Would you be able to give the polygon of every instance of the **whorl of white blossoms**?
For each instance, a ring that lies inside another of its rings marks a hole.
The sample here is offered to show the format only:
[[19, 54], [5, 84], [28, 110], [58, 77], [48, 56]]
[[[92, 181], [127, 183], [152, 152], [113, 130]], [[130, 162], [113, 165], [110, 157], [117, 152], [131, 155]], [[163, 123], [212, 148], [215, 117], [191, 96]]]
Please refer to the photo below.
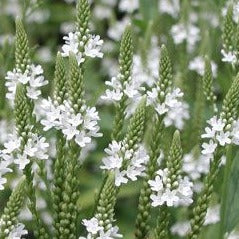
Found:
[[[205, 60], [203, 56], [198, 56], [196, 57], [189, 62], [189, 70], [197, 72], [200, 76], [203, 76], [204, 75], [205, 67]], [[217, 75], [217, 66], [215, 62], [213, 61], [211, 61], [212, 72], [214, 77], [218, 76]]]
[[22, 237], [23, 236], [28, 234], [28, 232], [25, 228], [25, 226], [21, 223], [20, 223], [16, 225], [9, 234], [7, 238], [8, 239], [21, 239]]
[[[121, 100], [123, 93], [127, 95], [128, 99], [126, 111], [126, 115], [127, 119], [130, 115], [132, 115], [141, 99], [145, 93], [145, 86], [152, 87], [156, 82], [159, 76], [159, 63], [154, 59], [159, 59], [160, 53], [159, 47], [157, 45], [157, 38], [152, 36], [151, 42], [151, 46], [147, 53], [147, 62], [145, 63], [143, 62], [141, 57], [138, 53], [133, 56], [132, 77], [130, 78], [128, 83], [124, 86], [124, 91], [120, 79], [120, 75], [111, 78], [111, 81], [107, 81], [104, 83], [112, 89], [106, 89], [105, 93], [100, 99], [100, 103], [111, 103], [116, 102]], [[112, 70], [112, 67], [108, 67], [107, 71], [108, 70]], [[111, 61], [111, 65], [113, 64]]]
[[197, 26], [192, 23], [187, 23], [186, 25], [180, 22], [172, 26], [171, 31], [170, 30], [174, 43], [177, 45], [181, 44], [185, 41], [187, 44], [187, 48], [188, 52], [192, 52], [193, 51], [196, 44], [201, 38], [200, 34], [200, 30]]
[[169, 207], [186, 206], [190, 205], [193, 201], [192, 199], [193, 193], [193, 183], [189, 180], [188, 176], [183, 178], [180, 175], [177, 180], [177, 184], [178, 186], [173, 189], [171, 187], [170, 180], [168, 177], [168, 172], [169, 172], [167, 168], [163, 169], [165, 170], [158, 170], [156, 176], [154, 180], [149, 180], [148, 182], [151, 188], [152, 192], [151, 196], [150, 197], [152, 201], [152, 206], [155, 207], [163, 205], [167, 205]]
[[238, 56], [237, 51], [227, 51], [224, 49], [221, 50], [222, 57], [222, 61], [225, 62], [229, 63], [233, 65], [235, 65], [238, 61], [237, 56], [237, 54]]
[[174, 18], [177, 18], [179, 14], [180, 10], [180, 1], [178, 0], [159, 0], [159, 11], [162, 13], [164, 13], [168, 14]]
[[145, 166], [149, 159], [149, 157], [143, 145], [140, 145], [137, 150], [128, 150], [126, 145], [124, 141], [116, 142], [117, 141], [112, 141], [108, 148], [105, 149], [107, 156], [103, 158], [103, 164], [100, 169], [105, 169], [110, 171], [114, 173], [115, 180], [115, 184], [118, 188], [122, 184], [128, 183], [128, 180], [136, 181], [138, 176], [144, 176]]
[[119, 9], [124, 12], [132, 13], [139, 8], [139, 0], [120, 0], [119, 5]]
[[120, 101], [124, 94], [127, 95], [128, 98], [132, 100], [133, 99], [138, 95], [139, 95], [138, 86], [137, 82], [131, 80], [131, 77], [125, 85], [122, 85], [121, 81], [122, 75], [118, 73], [117, 77], [113, 77], [112, 76], [111, 81], [106, 81], [105, 84], [113, 89], [106, 89], [105, 94], [101, 96], [101, 99], [106, 102], [116, 102]]
[[203, 138], [205, 138], [209, 140], [208, 144], [205, 141], [202, 145], [202, 154], [206, 156], [209, 159], [213, 159], [213, 155], [216, 150], [218, 146], [224, 146], [230, 144], [234, 144], [239, 145], [239, 121], [234, 122], [234, 123], [229, 131], [224, 129], [225, 125], [225, 123], [219, 116], [219, 118], [216, 116], [214, 116], [209, 120], [206, 122], [210, 125], [209, 126], [205, 128], [205, 133], [200, 136]]
[[9, 141], [4, 144], [4, 148], [1, 152], [1, 157], [3, 161], [1, 161], [1, 163], [6, 161], [9, 163], [13, 163], [17, 164], [19, 169], [22, 170], [26, 167], [27, 164], [29, 164], [31, 158], [34, 159], [44, 160], [48, 159], [48, 149], [49, 145], [46, 141], [46, 138], [40, 136], [35, 133], [31, 133], [25, 145], [23, 150], [20, 150], [21, 143], [21, 139], [13, 135], [9, 135]]
[[[74, 53], [76, 57], [77, 61], [79, 65], [85, 61], [85, 57], [97, 58], [95, 57], [101, 58], [103, 57], [103, 53], [101, 51], [103, 43], [103, 40], [99, 38], [101, 37], [99, 35], [95, 35], [89, 34], [89, 30], [88, 29], [87, 35], [83, 36], [83, 40], [87, 40], [85, 44], [83, 41], [79, 41], [81, 32], [71, 32], [66, 36], [62, 37], [65, 41], [65, 43], [62, 47], [62, 56], [65, 57], [69, 57], [70, 53]], [[84, 47], [84, 51], [80, 50], [81, 47]]]
[[178, 129], [182, 129], [184, 125], [184, 121], [189, 118], [189, 112], [188, 108], [189, 108], [188, 104], [186, 102], [182, 101], [183, 93], [179, 88], [177, 88], [168, 92], [165, 97], [165, 101], [164, 102], [160, 104], [157, 99], [158, 99], [158, 94], [160, 90], [158, 86], [147, 92], [147, 104], [149, 105], [153, 105], [156, 111], [159, 115], [164, 115], [165, 113], [164, 123], [166, 127], [173, 125]]
[[5, 84], [8, 89], [8, 94], [7, 92], [6, 97], [12, 101], [14, 100], [17, 86], [18, 83], [20, 83], [27, 86], [27, 96], [31, 99], [35, 100], [38, 99], [41, 94], [40, 88], [45, 85], [48, 84], [48, 81], [44, 79], [42, 66], [38, 65], [35, 65], [31, 64], [33, 65], [28, 65], [26, 71], [22, 73], [20, 69], [13, 69], [13, 71], [9, 71], [7, 72], [7, 76], [4, 78], [7, 80]]
[[74, 139], [77, 144], [82, 148], [91, 142], [91, 137], [100, 137], [103, 135], [97, 131], [99, 131], [99, 127], [96, 121], [99, 121], [99, 117], [95, 107], [87, 107], [86, 105], [82, 106], [82, 113], [75, 114], [73, 109], [68, 101], [64, 101], [64, 104], [60, 105], [55, 104], [50, 98], [47, 100], [43, 98], [41, 106], [44, 113], [44, 117], [41, 121], [41, 123], [44, 127], [45, 132], [46, 131], [52, 128], [62, 131], [68, 141], [69, 140]]
[[96, 219], [98, 218], [92, 217], [94, 218], [88, 219], [90, 220], [84, 219], [82, 223], [85, 227], [88, 233], [86, 237], [79, 237], [79, 239], [89, 239], [93, 238], [98, 239], [112, 239], [120, 238], [124, 237], [120, 234], [119, 233], [119, 228], [116, 226], [112, 227], [106, 231], [104, 229], [101, 225], [100, 227], [100, 222]]

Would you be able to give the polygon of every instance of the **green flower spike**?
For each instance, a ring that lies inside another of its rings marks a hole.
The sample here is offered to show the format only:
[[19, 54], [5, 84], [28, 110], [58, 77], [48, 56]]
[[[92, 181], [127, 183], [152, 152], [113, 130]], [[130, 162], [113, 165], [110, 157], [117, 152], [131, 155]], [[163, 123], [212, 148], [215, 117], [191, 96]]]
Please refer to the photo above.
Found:
[[[54, 230], [54, 237], [55, 239], [59, 238], [60, 212], [60, 205], [63, 200], [62, 197], [63, 187], [65, 175], [65, 160], [64, 162], [65, 147], [66, 141], [62, 133], [63, 132], [57, 132], [57, 141], [56, 145], [57, 149], [56, 159], [54, 164], [53, 191], [52, 195], [53, 199], [54, 219], [54, 224], [53, 222]], [[59, 105], [63, 104], [65, 98], [66, 92], [66, 72], [64, 62], [62, 57], [60, 53], [57, 54], [57, 55], [55, 71], [54, 84], [54, 93], [53, 91], [54, 102]]]
[[5, 239], [14, 227], [18, 222], [17, 218], [22, 208], [25, 197], [25, 189], [26, 183], [25, 176], [23, 176], [20, 180], [20, 181], [12, 193], [9, 199], [1, 217], [0, 222], [1, 225], [0, 230], [0, 239]]
[[[133, 58], [133, 50], [132, 35], [132, 31], [130, 26], [126, 28], [121, 40], [120, 53], [119, 60], [120, 76], [119, 74], [121, 84], [124, 90], [127, 84], [130, 82], [131, 78], [131, 73]], [[121, 134], [122, 136], [122, 131], [125, 118], [125, 112], [127, 105], [126, 100], [127, 102], [128, 97], [127, 97], [124, 92], [123, 95], [121, 99], [117, 105], [116, 106], [116, 110], [115, 117], [113, 125], [112, 139], [115, 139], [116, 141], [120, 140]]]
[[79, 38], [79, 42], [84, 44], [82, 44], [80, 46], [80, 52], [84, 52], [84, 47], [88, 40], [88, 28], [90, 16], [90, 6], [88, 0], [78, 0], [77, 5], [77, 13], [76, 26], [77, 32], [79, 32], [80, 33]]
[[16, 21], [16, 40], [15, 45], [16, 47], [15, 52], [16, 68], [21, 70], [23, 74], [26, 71], [27, 67], [30, 64], [29, 51], [30, 53], [28, 39], [22, 22], [21, 19], [18, 18]]
[[[169, 171], [168, 176], [168, 183], [170, 184], [171, 190], [176, 189], [178, 185], [178, 177], [180, 176], [182, 165], [182, 158], [183, 154], [181, 145], [180, 134], [177, 130], [174, 134], [167, 162], [167, 167]], [[158, 216], [157, 221], [157, 225], [155, 231], [155, 239], [167, 239], [168, 237], [168, 227], [170, 218], [170, 214], [167, 207], [165, 206], [161, 206], [163, 207], [160, 207]]]
[[[105, 230], [109, 229], [112, 225], [114, 221], [114, 209], [118, 192], [120, 190], [115, 185], [114, 175], [110, 172], [107, 178], [106, 178], [104, 183], [101, 189], [97, 202], [95, 215]], [[127, 133], [124, 139], [127, 149], [137, 150], [139, 144], [142, 140], [144, 134], [146, 115], [146, 99], [143, 99], [136, 110], [135, 114], [131, 118]]]
[[[159, 116], [155, 113], [153, 126], [152, 131], [152, 136], [150, 144], [150, 149], [149, 153], [150, 158], [148, 163], [146, 167], [146, 174], [140, 194], [139, 201], [137, 218], [136, 219], [136, 226], [135, 239], [144, 239], [148, 237], [149, 229], [150, 229], [149, 224], [150, 215], [151, 207], [150, 197], [151, 193], [151, 189], [148, 183], [148, 181], [153, 179], [158, 168], [158, 163], [157, 161], [160, 155], [161, 150], [160, 149], [160, 145], [162, 134], [164, 127], [163, 120], [164, 116]], [[167, 92], [169, 88], [172, 84], [172, 65], [166, 47], [163, 45], [161, 48], [161, 55], [159, 65], [159, 80], [157, 84], [159, 88], [158, 96], [158, 100], [160, 103], [164, 102], [165, 97]]]
[[216, 101], [216, 97], [213, 91], [213, 79], [212, 68], [210, 60], [206, 55], [205, 60], [205, 68], [204, 75], [202, 79], [203, 85], [203, 91], [207, 101], [209, 101], [213, 106], [214, 111], [215, 113], [219, 110], [217, 110]]
[[[58, 212], [59, 219], [58, 217], [59, 223], [55, 226], [57, 227], [56, 238], [67, 238], [71, 239], [76, 237], [76, 229], [77, 217], [79, 210], [77, 203], [79, 196], [79, 182], [78, 178], [79, 164], [78, 160], [80, 153], [80, 149], [73, 139], [69, 143], [69, 149], [67, 155], [67, 160], [65, 168], [64, 177], [62, 196], [58, 200], [62, 197], [62, 201], [60, 203], [60, 212]], [[69, 76], [67, 89], [70, 102], [75, 114], [80, 113], [84, 113], [85, 107], [81, 107], [85, 105], [83, 83], [83, 76], [81, 70], [78, 65], [75, 55], [71, 54], [69, 60]], [[56, 209], [59, 210], [59, 208]]]
[[[190, 239], [198, 239], [204, 223], [206, 214], [210, 200], [213, 190], [214, 183], [217, 178], [220, 167], [221, 159], [223, 152], [223, 148], [219, 147], [214, 154], [214, 156], [210, 164], [210, 171], [206, 176], [204, 180], [204, 187], [202, 191], [199, 195], [193, 210], [193, 216], [191, 220], [191, 229], [190, 233], [188, 237]], [[233, 82], [223, 102], [221, 116], [226, 124], [224, 128], [226, 131], [230, 129], [234, 120], [238, 117], [239, 95], [239, 74]]]
[[224, 19], [222, 33], [223, 31], [222, 37], [223, 43], [223, 47], [224, 47], [226, 51], [232, 51], [234, 48], [235, 35], [236, 29], [235, 24], [233, 20], [233, 4], [230, 4], [228, 7], [226, 15]]
[[[33, 116], [33, 112], [34, 106], [33, 101], [28, 98], [26, 92], [26, 86], [19, 83], [17, 86], [15, 98], [14, 102], [15, 118], [16, 127], [18, 136], [21, 140], [21, 144], [20, 151], [23, 151], [26, 144], [28, 140], [29, 134], [32, 129], [32, 124], [35, 120]], [[26, 192], [29, 199], [29, 203], [28, 206], [31, 212], [36, 223], [36, 227], [34, 232], [35, 236], [43, 239], [47, 239], [48, 236], [36, 208], [36, 202], [35, 189], [33, 186], [33, 182], [32, 161], [24, 168], [24, 174], [26, 177]], [[24, 73], [28, 66], [30, 62], [29, 55], [29, 50], [27, 36], [22, 23], [20, 19], [17, 19], [16, 24], [16, 50], [15, 54], [16, 62], [16, 67]]]

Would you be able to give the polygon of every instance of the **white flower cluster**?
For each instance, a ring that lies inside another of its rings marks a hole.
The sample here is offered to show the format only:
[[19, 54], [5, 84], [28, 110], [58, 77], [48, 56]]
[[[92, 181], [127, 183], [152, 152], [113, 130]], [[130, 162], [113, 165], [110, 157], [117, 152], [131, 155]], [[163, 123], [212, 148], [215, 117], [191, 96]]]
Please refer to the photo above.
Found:
[[223, 146], [233, 143], [237, 145], [239, 144], [239, 123], [237, 120], [233, 125], [231, 130], [229, 130], [225, 131], [225, 123], [221, 118], [217, 118], [217, 116], [213, 116], [210, 120], [207, 121], [209, 125], [209, 126], [205, 128], [205, 133], [200, 137], [209, 139], [209, 142], [207, 143], [204, 142], [202, 145], [202, 154], [206, 156], [209, 159], [213, 159], [213, 154], [218, 146], [218, 145]]
[[139, 8], [139, 0], [121, 0], [119, 4], [119, 9], [124, 12], [132, 13]]
[[159, 3], [159, 10], [161, 13], [165, 13], [168, 14], [174, 18], [177, 18], [179, 14], [180, 10], [180, 1], [178, 0], [160, 0]]
[[205, 175], [209, 172], [210, 162], [205, 156], [200, 154], [201, 155], [197, 158], [195, 158], [193, 153], [187, 153], [189, 154], [185, 154], [183, 158], [183, 167], [182, 165], [183, 172], [185, 172], [189, 178], [193, 181], [194, 187], [194, 191], [197, 192], [201, 191], [203, 185], [201, 181], [201, 176]]
[[106, 81], [105, 83], [106, 85], [111, 87], [113, 89], [106, 89], [105, 95], [101, 96], [101, 98], [103, 101], [110, 102], [115, 102], [120, 101], [124, 94], [128, 96], [129, 99], [132, 99], [138, 95], [139, 95], [138, 89], [138, 84], [136, 84], [136, 82], [129, 80], [130, 83], [127, 83], [123, 86], [120, 79], [123, 77], [119, 73], [117, 77], [113, 77], [112, 76], [111, 81]]
[[154, 180], [149, 180], [148, 182], [153, 192], [150, 197], [152, 201], [152, 206], [155, 207], [165, 204], [169, 207], [173, 207], [172, 206], [176, 207], [181, 205], [182, 206], [186, 206], [190, 205], [193, 201], [192, 199], [193, 193], [192, 189], [193, 185], [193, 183], [189, 181], [188, 177], [181, 178], [183, 177], [180, 176], [177, 180], [177, 185], [178, 185], [175, 189], [171, 189], [170, 179], [168, 177], [168, 172], [169, 172], [167, 168], [163, 169], [165, 170], [159, 170], [157, 171], [157, 175]]
[[[82, 36], [87, 40], [86, 44], [82, 42], [79, 41], [80, 32], [70, 32], [68, 35], [63, 37], [64, 41], [65, 39], [65, 43], [62, 47], [63, 53], [62, 51], [62, 56], [65, 57], [69, 57], [70, 53], [76, 54], [75, 55], [77, 59], [79, 65], [80, 64], [85, 61], [85, 57], [87, 56], [93, 58], [97, 57], [102, 58], [103, 56], [103, 52], [102, 54], [101, 49], [103, 44], [103, 40], [99, 38], [101, 37], [98, 35], [93, 35], [89, 34], [86, 36]], [[83, 52], [79, 51], [80, 47], [84, 47], [84, 51]]]
[[24, 225], [20, 223], [18, 224], [17, 224], [9, 234], [7, 238], [8, 239], [21, 239], [23, 235], [27, 235], [28, 233], [28, 231], [26, 230]]
[[110, 170], [114, 172], [115, 180], [115, 184], [117, 187], [124, 183], [127, 183], [129, 179], [133, 181], [136, 181], [138, 176], [142, 176], [145, 169], [145, 166], [149, 158], [145, 149], [141, 144], [136, 151], [132, 149], [130, 150], [127, 149], [127, 145], [125, 145], [124, 141], [116, 142], [117, 141], [112, 141], [108, 148], [105, 149], [105, 152], [109, 155], [103, 158], [103, 164], [100, 169], [103, 169]]
[[18, 165], [20, 170], [23, 170], [28, 163], [30, 162], [30, 158], [33, 158], [43, 160], [48, 159], [48, 149], [49, 145], [46, 141], [45, 137], [41, 137], [35, 133], [31, 133], [33, 134], [30, 134], [22, 152], [18, 152], [21, 144], [21, 140], [15, 136], [11, 135], [9, 137], [9, 141], [4, 144], [4, 148], [1, 152], [1, 158], [4, 160], [0, 162], [3, 164], [5, 163], [8, 164], [13, 162]]
[[6, 95], [7, 99], [14, 100], [17, 86], [18, 82], [24, 85], [27, 85], [27, 96], [30, 98], [35, 100], [38, 99], [41, 94], [41, 92], [39, 88], [49, 83], [48, 82], [48, 81], [44, 79], [42, 66], [38, 65], [32, 65], [34, 64], [27, 66], [27, 69], [23, 74], [20, 69], [16, 69], [16, 68], [12, 71], [7, 72], [6, 80], [6, 87], [8, 88], [8, 92]]
[[[151, 42], [151, 48], [148, 50], [147, 61], [146, 65], [142, 60], [141, 56], [139, 54], [135, 54], [133, 57], [132, 76], [126, 84], [122, 85], [120, 80], [121, 76], [119, 73], [117, 77], [112, 77], [111, 81], [107, 81], [104, 83], [112, 89], [106, 89], [105, 94], [101, 97], [100, 102], [105, 103], [110, 103], [120, 101], [124, 93], [128, 98], [126, 112], [127, 113], [126, 117], [129, 117], [135, 110], [138, 104], [142, 98], [145, 93], [145, 86], [149, 87], [151, 88], [155, 83], [159, 76], [158, 73], [159, 63], [154, 60], [159, 58], [160, 51], [157, 45], [157, 39], [154, 37], [152, 37]], [[107, 70], [112, 70], [112, 62], [110, 62], [110, 68], [107, 62]]]
[[83, 220], [83, 225], [85, 226], [88, 233], [86, 237], [79, 237], [79, 239], [89, 239], [93, 238], [98, 239], [111, 239], [122, 238], [122, 236], [123, 235], [119, 234], [119, 229], [117, 226], [113, 227], [112, 227], [106, 231], [104, 231], [104, 229], [100, 224], [97, 218], [94, 217], [88, 220], [86, 219]]
[[[198, 56], [196, 57], [189, 62], [189, 70], [197, 72], [200, 76], [203, 76], [204, 74], [205, 69], [204, 58], [202, 56]], [[211, 61], [212, 71], [214, 77], [218, 76], [217, 75], [217, 66], [215, 62]]]
[[147, 102], [149, 105], [153, 105], [157, 113], [160, 115], [166, 114], [164, 120], [165, 126], [168, 126], [173, 125], [179, 129], [182, 129], [184, 125], [184, 120], [188, 119], [189, 118], [188, 105], [187, 103], [182, 101], [181, 99], [183, 96], [183, 92], [178, 88], [168, 92], [165, 97], [165, 101], [163, 103], [159, 103], [158, 100], [158, 92], [162, 93], [158, 87], [156, 87], [149, 91], [147, 93]]
[[44, 126], [44, 130], [46, 131], [52, 128], [59, 130], [65, 135], [67, 140], [70, 140], [74, 138], [75, 142], [82, 148], [86, 146], [87, 144], [91, 143], [91, 137], [100, 137], [103, 135], [97, 131], [99, 131], [99, 127], [97, 123], [99, 119], [98, 113], [95, 107], [90, 108], [84, 105], [82, 108], [83, 113], [75, 114], [73, 109], [68, 101], [64, 101], [64, 104], [60, 105], [54, 104], [50, 98], [48, 100], [44, 99], [41, 105], [42, 109], [45, 113], [44, 114], [44, 119], [41, 120], [41, 124]]
[[171, 30], [171, 34], [174, 42], [176, 45], [181, 44], [185, 41], [187, 42], [187, 47], [189, 52], [190, 52], [194, 49], [195, 45], [200, 39], [200, 29], [195, 25], [191, 23], [189, 23], [186, 25], [183, 24], [183, 23], [179, 23], [177, 24], [172, 26]]

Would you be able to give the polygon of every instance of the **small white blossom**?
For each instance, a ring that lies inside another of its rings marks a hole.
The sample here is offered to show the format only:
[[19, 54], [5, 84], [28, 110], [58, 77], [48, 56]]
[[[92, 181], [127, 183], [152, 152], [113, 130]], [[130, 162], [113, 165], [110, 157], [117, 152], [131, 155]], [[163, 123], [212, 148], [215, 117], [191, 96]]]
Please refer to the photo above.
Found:
[[26, 165], [27, 165], [31, 162], [30, 161], [27, 156], [26, 154], [20, 155], [20, 153], [14, 161], [14, 163], [18, 165], [20, 170], [21, 170], [25, 169]]
[[210, 155], [214, 153], [215, 149], [217, 148], [217, 144], [212, 141], [214, 140], [210, 140], [209, 143], [203, 143], [202, 145], [203, 151], [202, 149], [202, 154], [206, 155]]
[[222, 61], [225, 62], [229, 63], [233, 65], [235, 65], [237, 62], [237, 57], [235, 52], [231, 51], [227, 52], [223, 49], [221, 51], [222, 57], [223, 55]]
[[19, 223], [20, 224], [17, 224], [9, 234], [7, 238], [8, 239], [21, 239], [23, 235], [27, 235], [28, 233], [26, 229], [24, 229], [24, 225]]
[[93, 218], [95, 217], [91, 218], [90, 220], [85, 219], [83, 220], [83, 224], [86, 228], [86, 229], [88, 232], [93, 234], [94, 235], [101, 230], [103, 229], [101, 228], [103, 227], [99, 226], [99, 222], [98, 222], [97, 218]]

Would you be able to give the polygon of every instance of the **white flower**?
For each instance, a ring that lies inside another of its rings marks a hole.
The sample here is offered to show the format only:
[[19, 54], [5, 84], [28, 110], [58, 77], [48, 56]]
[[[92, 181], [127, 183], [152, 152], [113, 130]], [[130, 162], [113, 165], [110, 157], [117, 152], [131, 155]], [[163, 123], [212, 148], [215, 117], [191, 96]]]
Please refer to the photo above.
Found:
[[221, 132], [218, 134], [217, 134], [216, 138], [221, 146], [225, 146], [226, 144], [230, 144], [231, 142], [230, 136], [230, 132], [225, 132], [227, 133]]
[[177, 191], [176, 190], [172, 190], [171, 192], [171, 190], [167, 188], [163, 194], [162, 195], [162, 199], [166, 204], [169, 207], [173, 206], [173, 205], [178, 203], [179, 199], [180, 198], [176, 195], [177, 193]]
[[88, 136], [87, 135], [83, 130], [82, 132], [80, 132], [76, 135], [75, 140], [78, 145], [83, 148], [84, 147], [88, 144], [91, 143], [91, 138]]
[[205, 133], [200, 136], [203, 138], [213, 138], [215, 135], [215, 131], [212, 129], [208, 127], [205, 128]]
[[216, 115], [215, 117], [214, 115], [210, 120], [206, 121], [213, 127], [211, 128], [215, 131], [221, 132], [223, 129], [225, 125], [225, 124], [221, 118], [217, 119]]
[[196, 180], [200, 178], [202, 174], [207, 174], [209, 170], [209, 163], [211, 162], [201, 155], [197, 159], [195, 158], [194, 157], [193, 153], [189, 153], [189, 154], [184, 155], [183, 160], [183, 171], [187, 173], [187, 174], [192, 180]]
[[120, 10], [123, 11], [131, 13], [138, 9], [139, 7], [139, 0], [120, 0], [119, 7]]
[[164, 186], [163, 187], [163, 183], [161, 177], [157, 175], [155, 178], [155, 180], [149, 180], [148, 183], [153, 191], [157, 192], [162, 190]]
[[154, 194], [150, 195], [150, 199], [152, 200], [152, 206], [155, 207], [160, 206], [164, 204], [164, 198], [163, 200], [162, 195], [163, 194], [159, 193], [156, 195]]
[[209, 143], [203, 143], [202, 145], [203, 151], [202, 149], [202, 154], [206, 155], [210, 155], [214, 153], [215, 149], [217, 148], [217, 144], [212, 140], [210, 140]]
[[166, 127], [173, 125], [178, 129], [183, 129], [185, 122], [185, 120], [189, 119], [189, 106], [186, 102], [182, 101], [178, 103], [179, 104], [169, 110], [166, 115], [164, 119], [164, 123]]
[[104, 165], [103, 165], [99, 168], [104, 169], [105, 169], [109, 170], [118, 168], [119, 169], [121, 168], [123, 160], [123, 158], [118, 156], [119, 155], [115, 155], [115, 157], [111, 156], [109, 156], [102, 159], [104, 160], [102, 160]]
[[125, 184], [129, 181], [128, 180], [126, 177], [126, 171], [123, 170], [123, 171], [116, 170], [115, 173], [115, 184], [118, 188], [121, 184]]
[[2, 175], [0, 175], [0, 190], [3, 190], [4, 188], [4, 186], [3, 186], [7, 181], [7, 179], [2, 177]]
[[193, 201], [192, 197], [193, 195], [193, 184], [187, 177], [183, 177], [185, 178], [179, 180], [179, 184], [177, 190], [177, 195], [179, 198], [178, 204], [184, 206], [189, 206]]
[[189, 52], [191, 52], [193, 49], [197, 41], [198, 42], [200, 39], [200, 29], [194, 25], [190, 23], [189, 23], [186, 25], [182, 24], [184, 23], [179, 23], [171, 27], [171, 34], [176, 45], [179, 44], [183, 43], [185, 40], [187, 43], [187, 47]]
[[9, 154], [18, 149], [19, 149], [21, 142], [21, 140], [20, 139], [13, 136], [14, 135], [11, 135], [7, 136], [11, 139], [5, 143], [4, 144], [5, 150], [4, 148], [3, 153]]
[[89, 220], [85, 219], [84, 219], [82, 224], [86, 227], [86, 229], [88, 232], [93, 234], [93, 235], [97, 234], [101, 229], [102, 231], [102, 227], [99, 226], [99, 222], [98, 222], [97, 218], [94, 217]]
[[108, 33], [108, 36], [112, 39], [117, 41], [120, 40], [121, 37], [126, 27], [130, 22], [130, 19], [126, 17], [121, 20], [122, 21], [117, 21], [114, 25], [110, 26], [110, 27], [107, 33]]
[[85, 46], [85, 55], [90, 57], [93, 58], [97, 57], [102, 58], [103, 56], [103, 52], [102, 54], [101, 49], [103, 44], [103, 40], [101, 40], [99, 35], [95, 36], [94, 35], [90, 35], [90, 37]]
[[231, 51], [227, 52], [223, 49], [222, 48], [221, 53], [223, 57], [222, 60], [223, 62], [227, 62], [233, 64], [233, 65], [237, 63], [237, 58], [236, 53]]
[[26, 154], [20, 155], [19, 153], [17, 157], [14, 161], [14, 163], [18, 165], [19, 165], [19, 169], [21, 170], [25, 169], [26, 165], [27, 165], [31, 162], [30, 161], [27, 156]]
[[[189, 63], [189, 69], [193, 71], [196, 71], [199, 75], [203, 76], [204, 75], [205, 67], [204, 58], [202, 56], [198, 56], [196, 57], [192, 60]], [[214, 77], [218, 76], [217, 75], [217, 64], [216, 66], [215, 62], [211, 61], [212, 72]]]
[[174, 18], [176, 18], [178, 16], [180, 9], [180, 5], [179, 0], [163, 0], [159, 1], [159, 11], [163, 13], [166, 13], [170, 15]]
[[79, 39], [79, 34], [78, 32], [72, 33], [74, 32], [70, 32], [67, 37], [66, 35], [65, 37], [64, 35], [63, 40], [65, 40], [65, 44], [62, 47], [63, 52], [62, 55], [64, 57], [69, 57], [69, 56], [71, 52], [75, 54], [75, 55], [78, 54], [79, 42], [78, 37]]
[[204, 225], [214, 224], [220, 221], [220, 205], [216, 205], [212, 207], [210, 207], [207, 209], [207, 213], [205, 219]]
[[190, 221], [181, 221], [183, 222], [179, 222], [173, 225], [170, 230], [171, 230], [172, 234], [177, 235], [181, 237], [184, 237], [189, 233], [190, 229]]
[[18, 224], [17, 224], [9, 234], [7, 238], [8, 239], [22, 239], [20, 238], [24, 235], [27, 235], [28, 233], [26, 229], [24, 229], [24, 225], [20, 223]]

